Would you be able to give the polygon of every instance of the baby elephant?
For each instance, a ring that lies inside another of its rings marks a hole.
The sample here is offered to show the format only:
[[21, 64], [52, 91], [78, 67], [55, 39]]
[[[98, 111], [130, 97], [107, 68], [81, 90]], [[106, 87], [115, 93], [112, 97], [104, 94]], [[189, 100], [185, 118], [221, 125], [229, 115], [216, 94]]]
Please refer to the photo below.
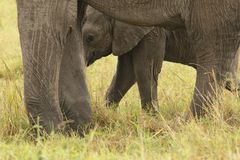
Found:
[[[83, 25], [82, 32], [87, 66], [91, 65], [95, 61], [100, 58], [108, 55], [112, 53], [118, 57], [117, 71], [114, 76], [111, 84], [107, 92], [106, 97], [107, 105], [113, 104], [118, 104], [122, 98], [135, 82], [137, 82], [140, 94], [142, 106], [146, 111], [157, 111], [158, 109], [157, 89], [158, 81], [158, 76], [161, 70], [163, 60], [188, 65], [197, 68], [195, 54], [190, 53], [189, 41], [188, 43], [187, 35], [184, 29], [180, 30], [168, 31], [158, 27], [139, 27], [116, 21], [96, 10], [90, 7], [87, 7], [85, 18]], [[237, 67], [237, 57], [236, 62], [232, 67], [232, 74], [235, 78]], [[229, 81], [226, 85], [227, 90], [233, 90]]]

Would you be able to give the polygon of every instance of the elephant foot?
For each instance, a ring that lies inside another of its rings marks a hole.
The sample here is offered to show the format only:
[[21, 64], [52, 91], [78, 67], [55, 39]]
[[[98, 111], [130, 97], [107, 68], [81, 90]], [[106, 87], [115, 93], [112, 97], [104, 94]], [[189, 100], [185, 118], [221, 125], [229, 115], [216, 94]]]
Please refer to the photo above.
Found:
[[[56, 126], [55, 128], [51, 127], [48, 127], [47, 124], [32, 124], [33, 126], [32, 134], [34, 139], [38, 139], [40, 137], [45, 137], [46, 135], [46, 137], [50, 135], [51, 133], [58, 134], [64, 134], [64, 136], [67, 132], [66, 133], [67, 129], [65, 128], [67, 128], [64, 123], [63, 121], [62, 123], [57, 124], [59, 125], [54, 125]], [[53, 126], [52, 124], [51, 126]]]
[[157, 116], [159, 113], [159, 105], [156, 103], [147, 103], [143, 105], [142, 104], [142, 109], [146, 112], [152, 116]]
[[108, 100], [106, 100], [105, 106], [108, 108], [113, 109], [117, 109], [119, 106], [119, 102]]
[[92, 113], [90, 105], [90, 100], [87, 98], [83, 98], [79, 100], [75, 101], [76, 100], [72, 101], [71, 99], [64, 98], [64, 101], [62, 101], [61, 106], [62, 112], [64, 116], [64, 121], [62, 122], [62, 126], [64, 126], [64, 133], [68, 135], [70, 135], [74, 132], [79, 134], [78, 135], [81, 137], [84, 137], [85, 133], [88, 132], [92, 122]]
[[122, 97], [120, 94], [116, 94], [115, 92], [113, 93], [108, 91], [105, 97], [105, 105], [107, 108], [114, 109], [118, 108], [120, 102]]

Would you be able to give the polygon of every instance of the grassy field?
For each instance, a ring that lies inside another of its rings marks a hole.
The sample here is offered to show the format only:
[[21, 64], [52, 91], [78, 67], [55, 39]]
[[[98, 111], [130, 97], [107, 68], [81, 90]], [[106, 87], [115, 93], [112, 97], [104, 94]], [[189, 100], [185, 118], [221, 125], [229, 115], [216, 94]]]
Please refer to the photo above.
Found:
[[138, 92], [136, 86], [125, 96], [119, 107], [116, 111], [106, 109], [104, 105], [104, 95], [114, 73], [116, 61], [116, 57], [110, 57], [103, 59], [95, 64], [87, 70], [88, 83], [91, 96], [94, 115], [95, 128], [84, 138], [80, 138], [77, 136], [68, 137], [54, 134], [46, 139], [39, 137], [36, 142], [32, 140], [31, 126], [29, 125], [23, 101], [23, 86], [21, 54], [17, 26], [15, 0], [0, 0], [0, 160], [29, 159], [50, 160], [54, 159], [58, 160], [99, 159], [105, 160], [112, 159], [148, 159], [146, 160], [156, 159], [240, 159], [240, 103], [234, 94], [225, 92], [220, 96], [218, 101], [214, 104], [214, 110], [208, 117], [196, 122], [192, 119], [189, 123], [184, 122], [184, 113], [188, 112], [188, 107], [191, 100], [195, 78], [195, 71], [189, 67], [165, 62], [159, 82], [159, 103], [161, 107], [161, 114], [157, 117], [153, 118], [145, 114], [141, 111]]

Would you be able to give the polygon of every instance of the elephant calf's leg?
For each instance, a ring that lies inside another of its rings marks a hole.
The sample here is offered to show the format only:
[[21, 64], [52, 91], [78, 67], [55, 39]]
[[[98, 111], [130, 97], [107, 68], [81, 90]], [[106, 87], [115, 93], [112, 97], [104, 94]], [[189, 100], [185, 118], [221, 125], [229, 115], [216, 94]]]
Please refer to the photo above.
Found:
[[149, 111], [147, 112], [151, 111], [155, 112], [158, 111], [158, 99], [157, 95], [158, 77], [159, 74], [161, 69], [165, 51], [165, 33], [160, 30], [155, 30], [155, 31], [148, 34], [139, 44], [132, 52], [133, 52], [133, 62], [134, 70], [140, 94], [141, 99], [141, 103], [144, 110]]
[[160, 74], [161, 62], [157, 60], [157, 62], [153, 59], [149, 59], [146, 61], [140, 57], [134, 59], [134, 68], [138, 86], [140, 94], [141, 99], [141, 103], [144, 110], [149, 111], [153, 110], [156, 111], [158, 110], [158, 100], [157, 94], [158, 76], [159, 72]]
[[116, 72], [114, 76], [110, 86], [107, 92], [106, 97], [107, 106], [109, 106], [113, 104], [118, 104], [122, 98], [126, 93], [133, 85], [135, 82], [135, 78], [134, 74], [132, 61], [132, 57], [131, 53], [128, 53], [118, 57], [117, 71]]

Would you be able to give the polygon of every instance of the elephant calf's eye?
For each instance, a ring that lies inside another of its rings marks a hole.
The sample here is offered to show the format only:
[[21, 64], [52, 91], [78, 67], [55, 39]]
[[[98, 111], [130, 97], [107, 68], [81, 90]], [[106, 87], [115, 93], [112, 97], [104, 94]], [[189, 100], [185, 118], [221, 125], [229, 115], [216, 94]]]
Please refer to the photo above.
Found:
[[94, 40], [94, 36], [90, 34], [91, 35], [87, 35], [85, 40], [87, 44], [88, 43], [92, 43]]

